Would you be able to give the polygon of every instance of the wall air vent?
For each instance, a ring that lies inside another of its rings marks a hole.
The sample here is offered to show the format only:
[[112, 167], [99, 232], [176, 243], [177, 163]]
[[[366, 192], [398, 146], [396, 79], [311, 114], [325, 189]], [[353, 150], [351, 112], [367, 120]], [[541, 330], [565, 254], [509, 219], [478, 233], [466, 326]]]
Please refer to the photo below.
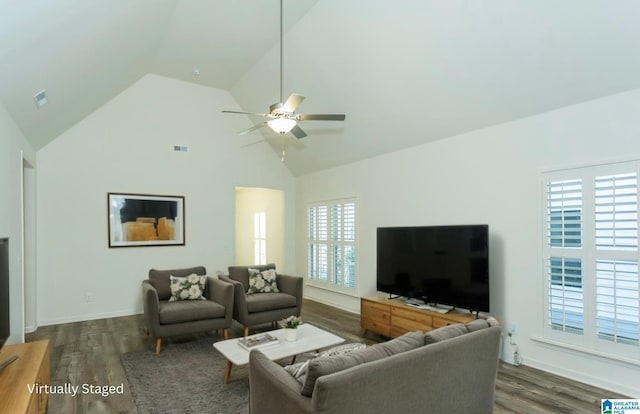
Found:
[[39, 108], [47, 104], [48, 100], [46, 94], [46, 90], [44, 89], [35, 94], [33, 97], [37, 107]]

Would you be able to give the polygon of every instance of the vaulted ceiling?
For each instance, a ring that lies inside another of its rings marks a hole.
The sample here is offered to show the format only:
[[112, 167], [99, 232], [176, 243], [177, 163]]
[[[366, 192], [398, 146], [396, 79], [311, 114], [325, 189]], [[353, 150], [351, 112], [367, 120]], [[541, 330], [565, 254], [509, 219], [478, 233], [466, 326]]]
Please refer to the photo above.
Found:
[[[301, 125], [309, 136], [301, 140], [286, 136], [287, 166], [297, 175], [335, 166], [640, 87], [640, 2], [633, 0], [547, 0], [525, 1], [501, 0], [367, 0], [284, 0], [284, 95], [294, 92], [307, 96], [299, 112], [316, 113], [345, 113], [348, 119], [341, 123], [306, 121]], [[0, 100], [37, 150], [149, 72], [230, 91], [238, 103], [243, 110], [265, 112], [279, 97], [278, 0], [0, 0]], [[280, 152], [281, 140], [265, 127], [248, 139], [265, 140]], [[37, 110], [32, 95], [45, 88], [50, 104]], [[246, 119], [247, 127], [259, 119]]]

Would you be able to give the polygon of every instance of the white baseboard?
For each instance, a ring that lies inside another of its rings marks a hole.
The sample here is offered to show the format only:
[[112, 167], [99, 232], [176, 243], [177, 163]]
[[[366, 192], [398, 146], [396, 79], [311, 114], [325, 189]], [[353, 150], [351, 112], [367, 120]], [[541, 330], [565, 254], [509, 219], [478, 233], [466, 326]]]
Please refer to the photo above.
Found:
[[[632, 387], [634, 385], [619, 383], [613, 381], [615, 375], [591, 375], [560, 367], [556, 365], [551, 365], [539, 360], [534, 360], [527, 358], [525, 365], [535, 368], [576, 381], [582, 382], [596, 387], [614, 391], [614, 392], [634, 397], [640, 394], [640, 389]], [[602, 398], [608, 398], [605, 394]]]
[[88, 314], [66, 317], [50, 319], [43, 320], [39, 321], [39, 326], [57, 325], [57, 324], [77, 322], [117, 317], [136, 315], [143, 313], [138, 310], [134, 309], [126, 309], [128, 310], [123, 310], [111, 312]]
[[312, 297], [304, 295], [304, 299], [316, 302], [330, 306], [352, 313], [356, 314], [360, 314], [359, 309], [354, 309], [346, 307], [343, 305], [324, 298], [320, 299], [321, 298]]

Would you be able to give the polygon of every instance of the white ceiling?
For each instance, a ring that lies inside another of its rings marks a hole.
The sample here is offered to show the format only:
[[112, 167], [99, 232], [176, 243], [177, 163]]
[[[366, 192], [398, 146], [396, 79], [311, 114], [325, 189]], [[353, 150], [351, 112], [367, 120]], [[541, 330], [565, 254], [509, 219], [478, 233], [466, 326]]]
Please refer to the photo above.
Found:
[[[303, 122], [302, 127], [310, 135], [301, 141], [287, 135], [287, 164], [295, 175], [311, 172], [624, 91], [640, 87], [640, 2], [635, 0], [406, 0], [393, 2], [378, 0], [285, 0], [284, 83], [285, 96], [294, 91], [307, 97], [298, 112], [347, 114], [346, 122]], [[37, 150], [149, 72], [229, 90], [243, 110], [265, 112], [278, 98], [278, 0], [0, 0], [0, 100]], [[280, 152], [280, 139], [266, 127], [244, 139], [267, 140]], [[38, 111], [31, 96], [46, 87], [50, 103]], [[192, 74], [193, 68], [200, 69], [200, 77]]]

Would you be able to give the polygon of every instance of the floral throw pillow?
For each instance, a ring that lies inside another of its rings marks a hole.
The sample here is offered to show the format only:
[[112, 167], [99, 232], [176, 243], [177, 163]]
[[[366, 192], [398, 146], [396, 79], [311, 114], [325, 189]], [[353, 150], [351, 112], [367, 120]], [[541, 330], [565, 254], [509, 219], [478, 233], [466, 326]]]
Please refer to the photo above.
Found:
[[278, 293], [279, 291], [276, 281], [276, 271], [273, 269], [268, 269], [261, 272], [257, 269], [249, 268], [249, 286], [247, 294], [262, 293]]
[[311, 354], [311, 359], [301, 362], [285, 366], [284, 370], [296, 379], [301, 385], [305, 384], [308, 371], [308, 365], [313, 358], [324, 358], [333, 356], [342, 355], [358, 350], [366, 348], [366, 345], [362, 343], [348, 343], [346, 344], [340, 345], [318, 353]]
[[177, 277], [170, 274], [170, 283], [171, 295], [169, 302], [184, 300], [207, 300], [203, 295], [205, 287], [206, 276], [201, 276], [194, 274], [192, 274], [186, 277]]

